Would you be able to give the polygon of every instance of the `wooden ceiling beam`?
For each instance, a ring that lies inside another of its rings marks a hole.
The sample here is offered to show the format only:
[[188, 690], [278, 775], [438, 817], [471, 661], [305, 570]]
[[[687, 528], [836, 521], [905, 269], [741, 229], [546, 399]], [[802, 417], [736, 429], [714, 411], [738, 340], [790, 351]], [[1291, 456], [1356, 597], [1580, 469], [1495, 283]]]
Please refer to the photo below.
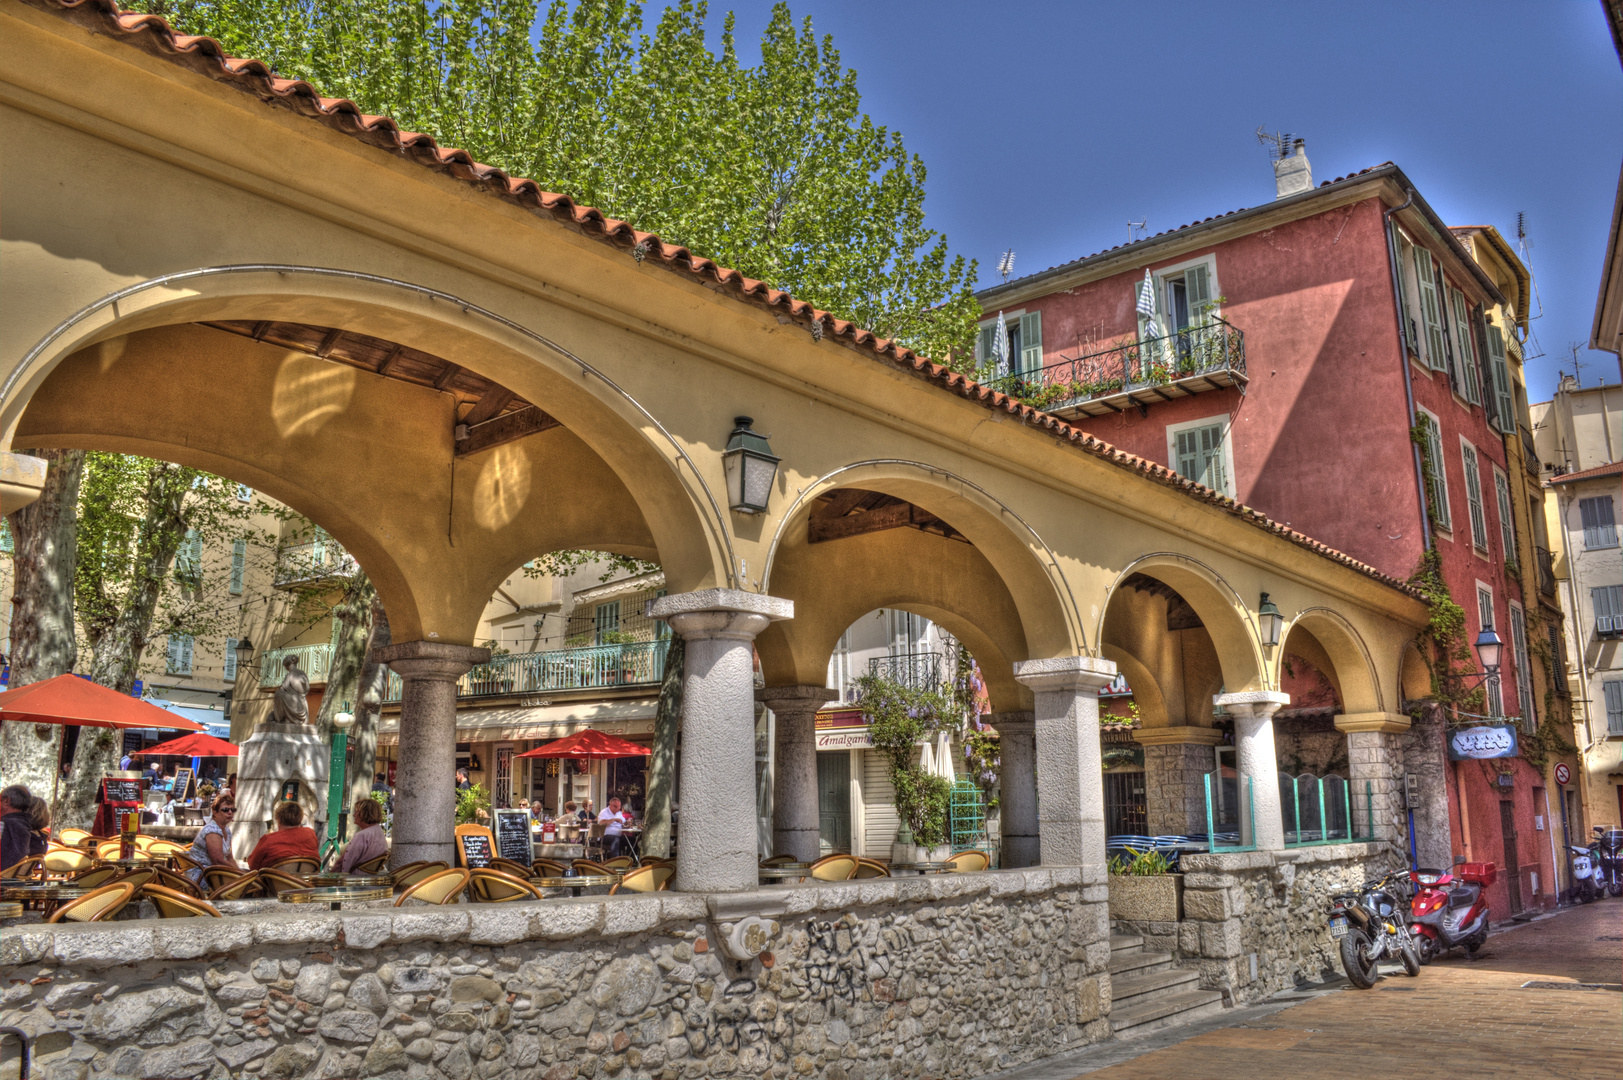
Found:
[[477, 400], [462, 422], [472, 426], [479, 425], [497, 416], [514, 396], [511, 391], [499, 385], [491, 384], [490, 388]]
[[468, 437], [454, 444], [456, 457], [464, 457], [562, 425], [558, 421], [535, 406], [528, 406], [522, 409], [502, 415], [470, 428]]

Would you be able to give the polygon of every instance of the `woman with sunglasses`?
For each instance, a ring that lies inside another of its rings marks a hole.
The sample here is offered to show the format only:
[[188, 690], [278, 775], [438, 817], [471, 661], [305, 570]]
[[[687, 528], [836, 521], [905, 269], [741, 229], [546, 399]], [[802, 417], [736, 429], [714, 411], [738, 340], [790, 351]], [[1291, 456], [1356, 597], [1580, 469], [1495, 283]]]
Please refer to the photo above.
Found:
[[202, 884], [202, 869], [214, 865], [223, 865], [238, 869], [243, 869], [230, 855], [232, 839], [229, 827], [237, 811], [233, 796], [223, 795], [215, 800], [210, 817], [196, 837], [188, 854], [191, 859], [201, 865], [187, 872], [193, 883]]

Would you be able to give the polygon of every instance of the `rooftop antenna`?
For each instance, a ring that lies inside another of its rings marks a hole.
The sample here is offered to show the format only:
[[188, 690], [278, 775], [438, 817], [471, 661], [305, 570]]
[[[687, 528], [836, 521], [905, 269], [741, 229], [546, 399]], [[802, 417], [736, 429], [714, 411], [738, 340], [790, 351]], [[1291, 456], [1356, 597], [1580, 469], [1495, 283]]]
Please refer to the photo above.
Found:
[[1135, 242], [1135, 240], [1148, 235], [1147, 224], [1147, 218], [1146, 220], [1134, 221], [1129, 220], [1127, 224], [1129, 243]]
[[1298, 137], [1295, 133], [1281, 132], [1267, 133], [1260, 124], [1255, 134], [1258, 144], [1265, 149], [1271, 160], [1278, 160], [1290, 156], [1294, 143]]
[[1012, 248], [1005, 251], [1000, 258], [997, 269], [1004, 282], [1008, 280], [1014, 269], [1015, 259], [1015, 252]]

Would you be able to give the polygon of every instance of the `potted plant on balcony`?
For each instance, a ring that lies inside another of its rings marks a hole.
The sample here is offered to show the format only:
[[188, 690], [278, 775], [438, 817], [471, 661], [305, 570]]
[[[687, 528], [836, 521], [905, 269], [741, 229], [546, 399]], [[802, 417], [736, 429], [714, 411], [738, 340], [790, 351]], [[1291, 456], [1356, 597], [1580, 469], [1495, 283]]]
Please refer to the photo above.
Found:
[[[607, 683], [620, 685], [628, 684], [634, 681], [634, 676], [631, 653], [624, 648], [620, 648], [612, 659], [604, 663], [604, 671]], [[599, 644], [605, 646], [623, 646], [636, 644], [638, 640], [633, 633], [617, 629], [603, 631], [599, 638]]]
[[506, 663], [497, 663], [498, 658], [512, 655], [510, 650], [500, 646], [498, 642], [493, 640], [483, 643], [483, 647], [491, 650], [491, 661], [471, 668], [466, 678], [470, 695], [486, 695], [511, 693], [513, 686], [511, 668]]
[[1137, 923], [1175, 923], [1181, 918], [1182, 908], [1183, 875], [1172, 873], [1169, 860], [1162, 853], [1152, 850], [1141, 851], [1128, 847], [1123, 854], [1109, 858], [1109, 907], [1111, 919]]

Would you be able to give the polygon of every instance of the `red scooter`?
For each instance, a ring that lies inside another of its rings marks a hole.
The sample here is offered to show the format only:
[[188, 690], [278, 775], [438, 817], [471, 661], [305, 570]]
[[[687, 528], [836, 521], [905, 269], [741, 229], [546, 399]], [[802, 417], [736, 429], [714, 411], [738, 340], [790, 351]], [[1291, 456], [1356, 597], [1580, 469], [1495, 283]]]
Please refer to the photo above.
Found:
[[1409, 873], [1416, 888], [1411, 904], [1411, 928], [1423, 964], [1455, 947], [1464, 947], [1468, 956], [1474, 955], [1486, 939], [1490, 923], [1484, 889], [1496, 881], [1496, 865], [1492, 863], [1466, 863], [1462, 857], [1456, 860], [1457, 874], [1433, 869], [1420, 868]]

